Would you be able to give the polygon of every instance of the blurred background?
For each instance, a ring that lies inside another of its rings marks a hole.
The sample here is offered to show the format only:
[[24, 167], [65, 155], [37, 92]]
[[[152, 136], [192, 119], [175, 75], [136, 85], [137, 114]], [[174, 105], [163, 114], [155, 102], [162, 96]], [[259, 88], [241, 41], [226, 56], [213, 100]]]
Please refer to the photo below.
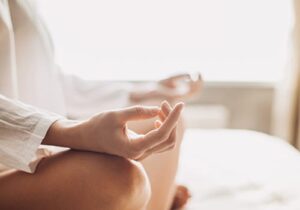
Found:
[[300, 91], [300, 0], [154, 0], [150, 1], [132, 0], [39, 0], [37, 5], [53, 37], [57, 62], [65, 72], [78, 75], [87, 79], [96, 79], [140, 82], [157, 80], [173, 74], [185, 72], [201, 72], [205, 82], [204, 88], [201, 94], [187, 104], [185, 113], [188, 129], [183, 146], [183, 151], [178, 179], [190, 187], [194, 198], [187, 208], [197, 210], [203, 209], [210, 210], [228, 209], [247, 210], [300, 210], [300, 154], [288, 144], [300, 149], [300, 105], [299, 101]]
[[[205, 88], [200, 97], [191, 102], [192, 106], [187, 109], [189, 127], [222, 128], [235, 128], [252, 129], [269, 133], [276, 133], [273, 110], [275, 105], [276, 88], [281, 85], [287, 75], [290, 61], [291, 39], [291, 33], [294, 21], [293, 14], [293, 2], [289, 0], [253, 0], [249, 1], [231, 0], [155, 0], [149, 1], [129, 0], [125, 1], [119, 0], [102, 1], [94, 0], [39, 0], [38, 4], [40, 11], [52, 34], [56, 52], [57, 61], [65, 72], [79, 75], [88, 79], [143, 81], [148, 80], [156, 80], [174, 74], [187, 71], [191, 72], [200, 71], [205, 81]], [[195, 110], [202, 114], [194, 115]]]

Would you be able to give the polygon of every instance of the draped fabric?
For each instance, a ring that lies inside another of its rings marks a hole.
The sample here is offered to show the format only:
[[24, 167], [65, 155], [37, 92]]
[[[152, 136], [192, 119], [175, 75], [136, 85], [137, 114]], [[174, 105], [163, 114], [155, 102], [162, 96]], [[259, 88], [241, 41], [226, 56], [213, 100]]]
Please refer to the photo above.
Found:
[[293, 143], [299, 150], [300, 148], [300, 1], [296, 0], [294, 0], [295, 10], [295, 29], [294, 34], [295, 54], [296, 59], [295, 72], [295, 82], [294, 101], [295, 105], [294, 106], [295, 114], [293, 120], [294, 120], [293, 133], [292, 137], [293, 139]]
[[274, 134], [283, 138], [290, 142], [291, 144], [300, 149], [300, 0], [293, 0], [293, 10], [294, 24], [291, 32], [290, 59], [284, 73], [284, 79], [282, 83], [278, 85], [278, 87], [275, 98], [274, 119], [274, 124], [273, 129]]

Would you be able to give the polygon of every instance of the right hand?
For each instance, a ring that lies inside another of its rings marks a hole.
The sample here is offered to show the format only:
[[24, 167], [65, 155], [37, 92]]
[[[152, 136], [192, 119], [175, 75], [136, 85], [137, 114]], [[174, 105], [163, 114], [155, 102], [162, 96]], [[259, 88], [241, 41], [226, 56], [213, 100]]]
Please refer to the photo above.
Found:
[[[84, 122], [80, 122], [73, 126], [67, 126], [67, 128], [61, 130], [61, 139], [65, 138], [74, 140], [64, 140], [59, 144], [54, 144], [48, 141], [45, 143], [48, 144], [70, 147], [70, 148], [104, 153], [111, 154], [137, 160], [143, 159], [152, 154], [164, 151], [173, 148], [176, 142], [176, 126], [183, 108], [183, 103], [177, 103], [173, 110], [167, 102], [163, 102], [161, 108], [159, 107], [135, 106], [111, 111], [103, 112], [95, 116]], [[164, 115], [165, 118], [158, 126], [156, 122], [156, 128], [143, 135], [138, 134], [127, 128], [127, 122], [130, 121], [141, 120], [155, 117], [159, 115]], [[169, 107], [167, 112], [162, 111]]]
[[[157, 152], [152, 148], [159, 148], [158, 152], [175, 144], [176, 138], [170, 138], [170, 135], [176, 130], [176, 126], [183, 108], [183, 103], [178, 103], [170, 112], [167, 117], [160, 126], [143, 135], [138, 134], [127, 128], [127, 121], [148, 119], [157, 116], [163, 111], [158, 107], [135, 106], [114, 111], [105, 112], [95, 116], [83, 124], [81, 130], [83, 139], [81, 141], [91, 141], [95, 146], [96, 151], [120, 156], [132, 159], [139, 159], [144, 158], [150, 155], [149, 152], [153, 153]], [[167, 102], [162, 103], [166, 104]]]

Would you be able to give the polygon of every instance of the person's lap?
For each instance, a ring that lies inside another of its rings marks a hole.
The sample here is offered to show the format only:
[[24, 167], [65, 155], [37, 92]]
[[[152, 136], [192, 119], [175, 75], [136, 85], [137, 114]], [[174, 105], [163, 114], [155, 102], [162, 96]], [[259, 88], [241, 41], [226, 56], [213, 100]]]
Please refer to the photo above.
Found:
[[[74, 151], [67, 151], [48, 157], [41, 161], [37, 169], [36, 173], [32, 175], [16, 171], [11, 171], [0, 174], [0, 206], [9, 205], [9, 209], [40, 209], [114, 209], [114, 207], [104, 207], [105, 203], [111, 204], [107, 201], [112, 192], [119, 191], [124, 184], [124, 181], [120, 184], [117, 182], [123, 180], [118, 176], [123, 175], [128, 178], [124, 166], [128, 165], [132, 166], [133, 162], [118, 157], [102, 154]], [[170, 208], [175, 191], [175, 178], [178, 164], [180, 144], [183, 136], [184, 130], [182, 121], [180, 120], [178, 132], [178, 143], [175, 149], [162, 154], [156, 154], [147, 158], [142, 164], [146, 171], [151, 184], [151, 188], [152, 194], [147, 210], [167, 210]], [[141, 123], [133, 123], [129, 126], [137, 132], [144, 133], [152, 129], [154, 120]], [[88, 186], [97, 186], [97, 190], [89, 189], [82, 189]], [[95, 196], [80, 196], [80, 195], [91, 194]], [[101, 208], [92, 208], [95, 206], [101, 206]], [[137, 189], [144, 188], [138, 185]], [[87, 162], [88, 159], [92, 159], [92, 161]], [[86, 176], [93, 176], [86, 179]], [[86, 206], [81, 205], [90, 205], [90, 208]], [[143, 183], [148, 183], [144, 179]], [[131, 184], [135, 180], [131, 180]], [[67, 193], [71, 190], [71, 194]], [[121, 197], [123, 195], [115, 195]], [[122, 209], [126, 209], [123, 205]], [[135, 163], [133, 168], [136, 168]], [[97, 175], [96, 178], [93, 174]]]
[[133, 161], [118, 157], [109, 155], [88, 152], [72, 151], [66, 151], [48, 157], [42, 160], [34, 174], [28, 174], [23, 172], [10, 170], [0, 174], [0, 209], [32, 209], [94, 209], [107, 210], [120, 209], [120, 205], [123, 209], [134, 210], [142, 209], [149, 197], [149, 192], [148, 181], [141, 166]]
[[[181, 141], [183, 140], [184, 128], [184, 124], [182, 119], [178, 123], [177, 138], [177, 143], [176, 147], [172, 151], [168, 151], [164, 153], [156, 154], [149, 157], [141, 162], [145, 169], [150, 180], [151, 186], [152, 194], [147, 210], [158, 210], [156, 209], [165, 210], [169, 210], [172, 204], [173, 198], [175, 194], [176, 187], [175, 182], [179, 158], [180, 149]], [[138, 132], [143, 133], [148, 131], [153, 128], [154, 120], [147, 120], [147, 122], [139, 123], [134, 122], [129, 125], [130, 128]]]

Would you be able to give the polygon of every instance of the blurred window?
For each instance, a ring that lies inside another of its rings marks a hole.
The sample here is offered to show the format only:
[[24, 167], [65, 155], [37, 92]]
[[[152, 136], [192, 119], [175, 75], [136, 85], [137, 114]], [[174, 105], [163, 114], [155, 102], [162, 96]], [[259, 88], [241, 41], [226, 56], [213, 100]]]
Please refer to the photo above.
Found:
[[292, 22], [292, 4], [290, 0], [155, 0], [147, 1], [131, 0], [39, 0], [40, 12], [47, 24], [53, 37], [56, 49], [57, 61], [65, 71], [77, 74], [87, 78], [127, 80], [142, 80], [155, 79], [178, 72], [189, 71], [201, 71], [207, 81], [241, 81], [264, 82], [275, 82], [281, 79], [287, 63], [288, 45]]

